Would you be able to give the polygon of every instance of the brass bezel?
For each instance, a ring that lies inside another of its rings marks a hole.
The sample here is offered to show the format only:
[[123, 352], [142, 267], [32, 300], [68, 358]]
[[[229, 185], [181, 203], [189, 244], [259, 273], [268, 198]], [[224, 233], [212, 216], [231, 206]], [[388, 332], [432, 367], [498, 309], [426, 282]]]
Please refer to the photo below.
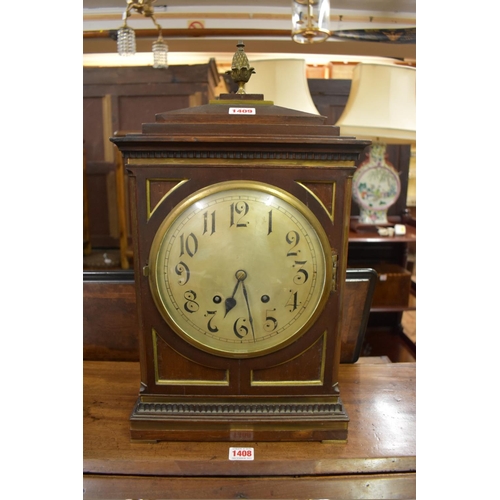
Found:
[[[312, 327], [322, 312], [330, 295], [333, 272], [331, 249], [327, 234], [313, 212], [302, 202], [294, 196], [280, 188], [258, 181], [243, 180], [239, 181], [225, 181], [200, 189], [178, 204], [165, 218], [158, 227], [151, 246], [149, 257], [149, 286], [156, 306], [163, 318], [176, 334], [192, 345], [206, 352], [224, 357], [238, 359], [262, 356], [281, 349], [294, 342]], [[170, 315], [159, 291], [157, 279], [158, 256], [165, 236], [169, 229], [185, 210], [204, 198], [220, 192], [239, 189], [244, 190], [253, 190], [277, 197], [297, 210], [305, 219], [317, 236], [321, 247], [325, 271], [321, 294], [312, 313], [304, 324], [286, 339], [275, 345], [261, 350], [249, 352], [242, 352], [226, 351], [209, 346], [194, 338], [182, 329]]]

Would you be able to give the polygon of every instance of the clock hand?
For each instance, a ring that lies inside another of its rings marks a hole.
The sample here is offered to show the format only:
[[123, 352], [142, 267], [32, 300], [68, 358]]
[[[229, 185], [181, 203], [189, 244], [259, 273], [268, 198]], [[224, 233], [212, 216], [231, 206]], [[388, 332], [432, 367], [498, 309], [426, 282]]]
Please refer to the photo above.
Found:
[[237, 283], [233, 291], [233, 293], [231, 297], [225, 299], [225, 313], [224, 317], [226, 317], [227, 313], [236, 306], [236, 301], [234, 298], [236, 292], [239, 286], [240, 282], [241, 281], [237, 281]]
[[249, 303], [247, 291], [243, 281], [242, 282], [242, 286], [243, 292], [247, 307], [248, 311], [250, 326], [251, 324], [252, 333], [254, 341], [255, 341], [255, 335], [253, 323], [253, 319], [251, 313]]
[[232, 294], [231, 298], [226, 298], [225, 303], [225, 313], [224, 317], [226, 317], [227, 313], [236, 306], [237, 303], [234, 297], [241, 282], [245, 279], [247, 275], [245, 271], [241, 270], [238, 270], [235, 274], [236, 279], [237, 277], [237, 282]]

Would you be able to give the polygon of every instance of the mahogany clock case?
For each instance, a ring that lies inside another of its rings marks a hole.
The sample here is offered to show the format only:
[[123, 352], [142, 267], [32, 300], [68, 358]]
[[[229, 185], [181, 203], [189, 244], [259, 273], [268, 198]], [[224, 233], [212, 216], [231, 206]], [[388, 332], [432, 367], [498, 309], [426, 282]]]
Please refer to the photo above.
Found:
[[[157, 115], [155, 123], [143, 124], [143, 134], [132, 134], [111, 139], [122, 152], [129, 177], [141, 368], [141, 385], [139, 398], [131, 416], [131, 438], [145, 440], [341, 440], [346, 439], [348, 418], [343, 408], [338, 381], [342, 295], [346, 272], [351, 183], [355, 162], [369, 143], [339, 136], [338, 127], [324, 125], [324, 117], [278, 107], [256, 96], [231, 96], [211, 104]], [[308, 207], [328, 238], [334, 265], [328, 298], [313, 324], [291, 344], [260, 356], [218, 356], [186, 341], [173, 330], [157, 308], [150, 286], [149, 261], [151, 246], [161, 224], [174, 208], [202, 189], [227, 181], [246, 181], [260, 183], [278, 188]], [[255, 116], [229, 115], [229, 108], [242, 105], [256, 109]]]

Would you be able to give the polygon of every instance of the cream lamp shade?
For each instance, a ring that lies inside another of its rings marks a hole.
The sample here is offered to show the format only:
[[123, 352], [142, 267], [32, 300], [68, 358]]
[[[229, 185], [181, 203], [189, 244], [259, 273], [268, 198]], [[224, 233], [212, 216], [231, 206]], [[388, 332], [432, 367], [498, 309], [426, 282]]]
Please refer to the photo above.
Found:
[[346, 106], [336, 125], [340, 127], [341, 135], [354, 136], [360, 139], [367, 139], [388, 144], [410, 144], [416, 141], [416, 69], [411, 67], [392, 64], [370, 63], [360, 63], [354, 68], [350, 93]]
[[268, 60], [252, 61], [251, 65], [255, 69], [255, 73], [251, 79], [245, 84], [245, 92], [248, 94], [263, 94], [265, 100], [273, 101], [274, 105], [284, 107], [318, 115], [319, 113], [313, 102], [309, 89], [307, 81], [305, 60], [301, 59], [270, 59]]
[[387, 215], [389, 208], [396, 203], [401, 191], [401, 184], [398, 171], [387, 161], [386, 144], [413, 144], [416, 140], [416, 68], [391, 64], [369, 63], [360, 63], [354, 68], [350, 94], [345, 108], [336, 125], [340, 127], [340, 135], [345, 136], [353, 136], [359, 139], [367, 139], [372, 141], [368, 157], [358, 168], [353, 176], [352, 195], [360, 210], [359, 218], [356, 227], [390, 225]]

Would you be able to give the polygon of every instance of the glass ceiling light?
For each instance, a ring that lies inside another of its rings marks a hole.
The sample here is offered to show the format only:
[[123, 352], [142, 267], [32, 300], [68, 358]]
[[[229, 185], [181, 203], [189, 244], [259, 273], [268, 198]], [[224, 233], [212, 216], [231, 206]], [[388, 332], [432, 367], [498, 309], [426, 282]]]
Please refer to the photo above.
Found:
[[126, 19], [125, 24], [118, 30], [117, 37], [117, 49], [120, 56], [131, 56], [136, 53], [136, 49], [135, 34], [134, 30], [126, 25]]
[[132, 10], [146, 17], [150, 18], [158, 30], [158, 39], [154, 42], [152, 48], [154, 57], [153, 68], [168, 68], [167, 58], [168, 48], [162, 37], [162, 29], [155, 19], [154, 14], [154, 10], [152, 5], [157, 0], [127, 0], [127, 7], [122, 17], [124, 21], [123, 26], [118, 29], [117, 38], [117, 48], [119, 55], [126, 56], [134, 55], [136, 51], [135, 34], [134, 30], [127, 25], [127, 19], [132, 15]]
[[292, 38], [295, 42], [303, 44], [313, 43], [325, 41], [330, 35], [329, 25], [330, 15], [330, 0], [292, 0]]
[[161, 34], [158, 39], [154, 42], [152, 47], [154, 59], [153, 66], [154, 68], [161, 69], [168, 68], [167, 56], [168, 52], [168, 45], [164, 41]]

